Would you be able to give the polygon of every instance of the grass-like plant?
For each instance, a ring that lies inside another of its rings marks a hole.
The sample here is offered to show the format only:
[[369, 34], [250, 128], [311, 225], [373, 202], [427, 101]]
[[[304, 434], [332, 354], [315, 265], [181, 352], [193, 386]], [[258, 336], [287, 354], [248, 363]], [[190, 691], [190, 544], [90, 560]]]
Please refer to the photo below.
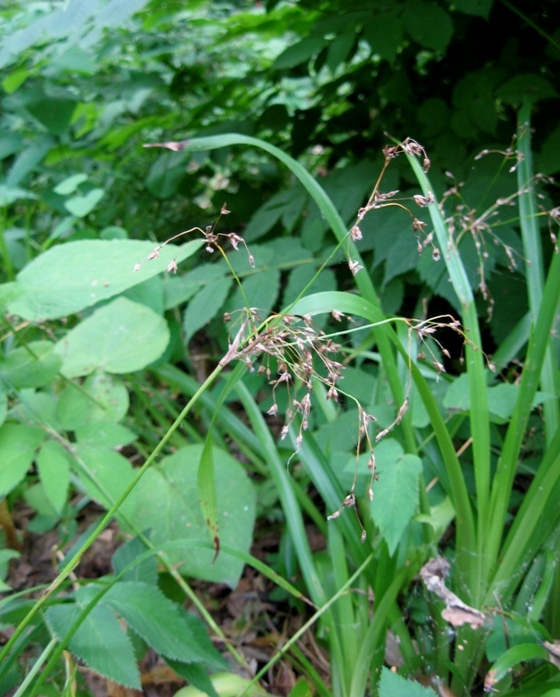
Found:
[[[411, 140], [385, 148], [385, 169], [398, 156], [407, 158], [422, 191], [409, 203], [381, 193], [382, 171], [371, 197], [349, 231], [329, 198], [308, 172], [285, 153], [261, 140], [233, 134], [159, 145], [175, 150], [203, 150], [239, 145], [261, 148], [287, 166], [303, 185], [330, 226], [353, 274], [358, 292], [314, 292], [310, 286], [284, 311], [262, 320], [249, 306], [232, 322], [228, 350], [201, 386], [170, 365], [155, 369], [188, 396], [187, 404], [142, 466], [117, 493], [111, 491], [99, 480], [93, 482], [108, 511], [23, 618], [0, 654], [7, 666], [21, 654], [42, 611], [53, 636], [17, 695], [37, 695], [67, 645], [97, 669], [108, 668], [76, 650], [81, 624], [102, 622], [102, 612], [114, 611], [196, 685], [213, 695], [219, 688], [191, 666], [198, 661], [213, 669], [219, 659], [209, 650], [201, 657], [189, 653], [191, 646], [171, 648], [171, 632], [188, 632], [188, 622], [148, 632], [139, 605], [172, 612], [146, 580], [153, 579], [153, 568], [145, 568], [128, 602], [120, 585], [133, 582], [130, 574], [156, 556], [218, 634], [217, 627], [175, 565], [173, 553], [190, 545], [211, 546], [216, 557], [235, 556], [252, 564], [294, 598], [310, 606], [310, 619], [254, 678], [254, 683], [281, 657], [289, 655], [320, 695], [361, 697], [368, 692], [391, 695], [391, 677], [382, 671], [388, 635], [397, 639], [399, 672], [450, 686], [456, 696], [482, 687], [523, 695], [555, 694], [557, 671], [549, 660], [559, 619], [555, 597], [560, 459], [559, 399], [551, 340], [560, 294], [560, 255], [554, 249], [546, 271], [540, 240], [530, 155], [529, 107], [523, 107], [518, 132], [518, 200], [531, 317], [517, 327], [490, 360], [484, 355], [475, 297], [449, 217], [436, 202], [427, 171], [429, 163], [421, 147]], [[357, 249], [361, 220], [392, 204], [408, 210], [421, 247], [432, 246], [436, 264], [444, 264], [461, 311], [460, 319], [422, 321], [385, 317], [377, 291]], [[303, 593], [269, 567], [223, 543], [217, 492], [219, 485], [213, 443], [215, 427], [233, 437], [250, 461], [264, 463], [275, 485], [304, 589]], [[134, 518], [129, 503], [137, 494], [141, 482], [195, 407], [202, 405], [212, 416], [207, 436], [198, 451], [198, 493], [212, 541], [183, 540], [170, 544], [154, 543]], [[76, 592], [70, 613], [62, 614], [56, 598], [84, 553], [115, 515], [147, 550], [136, 559], [117, 559], [115, 576]], [[324, 446], [326, 431], [336, 432], [355, 399], [342, 380], [348, 360], [376, 360], [374, 405], [388, 398], [393, 407], [374, 431], [375, 406], [356, 401], [355, 454], [341, 473], [332, 449]], [[461, 407], [456, 416], [447, 416], [438, 397], [442, 365], [433, 334], [446, 325], [463, 336], [465, 374], [447, 381]], [[512, 493], [531, 414], [536, 403], [542, 403], [546, 435], [540, 462], [519, 506], [512, 505]], [[260, 369], [268, 379], [272, 395], [271, 415], [283, 410], [278, 397], [285, 386], [291, 391], [280, 441], [273, 436], [260, 403], [245, 382], [246, 372]], [[296, 646], [299, 636], [318, 622], [331, 662], [330, 684], [322, 680]], [[496, 419], [497, 372], [516, 358], [523, 361], [517, 384], [507, 385], [510, 417]], [[322, 315], [359, 319], [364, 340], [343, 351], [337, 341], [355, 332], [351, 323], [331, 332], [319, 324]], [[285, 443], [290, 441], [290, 466], [297, 462], [322, 499], [324, 511], [319, 511], [287, 469]], [[327, 554], [312, 553], [304, 526], [307, 513], [326, 535]], [[236, 244], [244, 241], [232, 232], [221, 237], [212, 229], [203, 232], [205, 245], [222, 253], [225, 237]], [[233, 395], [240, 401], [250, 422], [250, 431], [228, 408], [225, 400]], [[434, 234], [423, 237], [426, 224], [409, 211], [416, 204], [428, 209]], [[425, 470], [435, 472], [441, 496], [437, 506], [423, 477]], [[404, 615], [412, 597], [422, 598], [416, 614]], [[209, 390], [221, 374], [226, 378], [218, 397]], [[427, 690], [411, 683], [407, 694], [425, 694]], [[240, 694], [248, 693], [252, 684], [243, 682]], [[243, 665], [243, 656], [232, 648], [233, 656]], [[5, 608], [13, 608], [14, 598], [6, 598]], [[311, 406], [321, 415], [313, 423]], [[468, 447], [473, 457], [463, 460]]]

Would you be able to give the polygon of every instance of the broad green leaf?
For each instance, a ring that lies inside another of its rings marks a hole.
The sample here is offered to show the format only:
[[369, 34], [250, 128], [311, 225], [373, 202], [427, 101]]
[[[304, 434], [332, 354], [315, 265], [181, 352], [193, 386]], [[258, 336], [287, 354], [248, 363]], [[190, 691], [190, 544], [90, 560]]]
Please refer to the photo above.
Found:
[[15, 408], [19, 418], [48, 427], [58, 430], [63, 430], [57, 416], [58, 396], [47, 387], [48, 391], [44, 391], [27, 388], [19, 390], [18, 395], [18, 402]]
[[[249, 307], [257, 309], [263, 318], [272, 310], [278, 296], [280, 285], [280, 271], [275, 268], [270, 268], [258, 272], [254, 275], [247, 277], [243, 282], [243, 288]], [[228, 301], [226, 307], [231, 312], [245, 307], [245, 300], [238, 288]]]
[[0, 379], [17, 389], [36, 387], [41, 387], [52, 382], [60, 370], [62, 363], [61, 357], [53, 352], [55, 345], [49, 341], [38, 341], [10, 351], [4, 360], [0, 360]]
[[106, 192], [102, 189], [96, 188], [89, 191], [87, 194], [74, 196], [66, 201], [64, 205], [67, 210], [73, 215], [79, 218], [84, 217], [90, 213], [104, 196]]
[[78, 173], [70, 176], [65, 179], [57, 185], [54, 189], [55, 193], [62, 195], [69, 195], [75, 192], [79, 185], [88, 180], [87, 174], [82, 173]]
[[[487, 387], [488, 399], [488, 406], [492, 421], [502, 423], [511, 417], [515, 409], [519, 391], [519, 385], [508, 383], [503, 383], [498, 385]], [[464, 374], [455, 379], [449, 387], [443, 401], [443, 406], [450, 411], [470, 411], [470, 398], [468, 388], [468, 376]], [[547, 395], [538, 391], [533, 402], [533, 408], [546, 401]]]
[[382, 15], [372, 22], [368, 22], [364, 29], [364, 37], [370, 45], [373, 52], [389, 62], [393, 62], [402, 43], [403, 39], [403, 28], [401, 20], [394, 15]]
[[330, 70], [334, 73], [340, 64], [346, 62], [349, 58], [356, 39], [356, 31], [355, 26], [339, 34], [334, 39], [331, 43], [328, 50], [326, 63]]
[[[169, 263], [174, 259], [179, 263], [193, 254], [203, 245], [203, 240], [195, 240], [179, 247], [167, 245], [161, 249], [158, 258], [147, 261], [146, 257], [155, 250], [153, 243], [133, 240], [85, 240], [62, 244], [52, 248], [33, 260], [18, 274], [16, 285], [22, 294], [10, 302], [8, 307], [11, 312], [27, 319], [55, 319], [80, 311], [120, 293], [166, 269]], [[135, 264], [143, 262], [137, 273], [132, 272]]]
[[40, 478], [46, 494], [57, 513], [61, 515], [65, 505], [70, 482], [70, 465], [68, 453], [58, 441], [50, 440], [43, 444], [37, 457], [37, 466]]
[[444, 51], [451, 39], [453, 32], [453, 25], [448, 13], [436, 5], [413, 1], [407, 3], [403, 18], [403, 22], [407, 31], [414, 40], [423, 47], [439, 51]]
[[45, 434], [41, 429], [17, 424], [7, 423], [0, 428], [0, 496], [5, 496], [23, 480], [34, 458], [35, 451], [45, 438]]
[[[104, 605], [95, 605], [69, 641], [70, 650], [96, 672], [118, 683], [137, 690], [141, 689], [140, 677], [131, 641], [112, 612]], [[46, 611], [47, 622], [58, 639], [62, 640], [79, 615], [82, 609], [79, 604], [56, 604]]]
[[157, 587], [142, 582], [132, 581], [115, 584], [103, 599], [103, 603], [109, 606], [125, 620], [129, 627], [161, 655], [187, 663], [205, 661], [205, 653], [181, 615], [178, 606], [166, 597]]
[[119, 379], [101, 372], [88, 376], [81, 389], [77, 386], [68, 386], [59, 398], [57, 410], [58, 418], [64, 430], [75, 430], [83, 424], [90, 422], [117, 422], [123, 419], [129, 408], [129, 396], [126, 388]]
[[10, 282], [6, 283], [0, 284], [0, 307], [4, 308], [8, 303], [19, 295], [21, 291], [15, 282]]
[[22, 96], [24, 106], [31, 115], [46, 127], [49, 132], [54, 135], [62, 135], [68, 131], [78, 100], [73, 94], [63, 88], [47, 83], [45, 90], [34, 85], [30, 89], [25, 88], [25, 92]]
[[110, 449], [119, 448], [132, 443], [137, 439], [136, 434], [119, 424], [111, 422], [96, 421], [82, 424], [76, 428], [76, 438], [79, 443], [84, 444], [88, 444], [97, 447], [112, 448]]
[[[182, 448], [147, 471], [123, 505], [124, 514], [142, 529], [152, 528], [151, 538], [155, 545], [174, 540], [200, 540], [211, 544], [211, 537], [202, 513], [197, 492], [197, 473], [202, 454], [202, 444]], [[247, 551], [250, 547], [255, 514], [255, 492], [242, 467], [229, 454], [215, 448], [213, 453], [216, 481], [221, 543]], [[235, 588], [244, 564], [222, 552], [213, 565], [214, 552], [210, 549], [197, 549], [185, 546], [185, 548], [168, 552], [173, 564], [177, 565], [182, 574], [217, 582], [223, 582]]]
[[383, 666], [381, 672], [381, 679], [379, 685], [379, 697], [435, 697], [436, 693], [430, 688], [425, 687], [415, 681], [407, 679]]
[[227, 269], [223, 263], [219, 262], [215, 264], [205, 263], [198, 266], [182, 276], [170, 276], [163, 279], [164, 299], [164, 304], [165, 310], [171, 309], [189, 300], [199, 292], [203, 288], [225, 277]]
[[[381, 442], [374, 450], [377, 463], [377, 471], [379, 479], [374, 485], [374, 499], [371, 505], [372, 516], [388, 546], [390, 554], [394, 553], [405, 531], [416, 512], [418, 506], [419, 478], [422, 468], [421, 460], [416, 456], [409, 454], [403, 454], [402, 446], [395, 440], [390, 439]], [[360, 459], [367, 461], [368, 455]]]
[[146, 306], [121, 297], [102, 307], [74, 328], [57, 344], [56, 350], [63, 358], [62, 373], [67, 377], [75, 377], [87, 375], [100, 370], [110, 373], [128, 373], [140, 370], [160, 357], [169, 342], [169, 331], [166, 320]]
[[[116, 574], [120, 574], [130, 564], [139, 558], [142, 553], [146, 551], [146, 545], [137, 537], [128, 540], [115, 551], [112, 558], [112, 564]], [[154, 555], [152, 555], [133, 565], [121, 579], [122, 582], [135, 581], [141, 581], [156, 587], [158, 578], [158, 564]]]
[[510, 104], [520, 104], [526, 99], [534, 102], [539, 100], [559, 97], [558, 93], [551, 83], [543, 77], [535, 74], [520, 74], [510, 79], [497, 90], [497, 97]]
[[302, 63], [307, 61], [314, 55], [319, 52], [326, 42], [323, 37], [312, 36], [303, 39], [297, 43], [291, 45], [281, 54], [276, 59], [273, 65], [273, 70], [282, 70], [288, 68], [292, 68]]
[[[125, 457], [112, 450], [85, 444], [77, 444], [77, 453], [85, 465], [85, 471], [81, 468], [76, 470], [90, 496], [107, 508], [121, 495], [124, 489], [128, 486], [134, 475], [132, 466]], [[142, 529], [148, 527], [144, 523], [138, 522]]]
[[306, 193], [300, 186], [289, 189], [283, 190], [273, 196], [260, 207], [255, 212], [244, 231], [243, 236], [248, 243], [259, 239], [265, 235], [281, 220], [286, 231], [291, 232], [297, 220], [300, 216], [307, 197]]
[[[315, 276], [317, 268], [314, 264], [307, 264], [294, 268], [290, 273], [284, 292], [282, 303], [284, 307], [292, 303]], [[311, 292], [323, 292], [336, 290], [336, 278], [334, 272], [329, 269], [324, 269], [314, 281], [311, 287]]]
[[233, 283], [233, 278], [220, 278], [204, 286], [200, 291], [189, 303], [185, 311], [183, 322], [183, 326], [188, 340], [200, 329], [208, 324], [217, 314], [222, 307]]
[[495, 0], [453, 0], [453, 6], [458, 10], [466, 14], [483, 17], [487, 20], [494, 1]]
[[165, 310], [165, 305], [163, 283], [163, 278], [160, 276], [155, 276], [127, 290], [124, 295], [127, 299], [145, 306], [149, 308], [159, 315], [163, 315]]

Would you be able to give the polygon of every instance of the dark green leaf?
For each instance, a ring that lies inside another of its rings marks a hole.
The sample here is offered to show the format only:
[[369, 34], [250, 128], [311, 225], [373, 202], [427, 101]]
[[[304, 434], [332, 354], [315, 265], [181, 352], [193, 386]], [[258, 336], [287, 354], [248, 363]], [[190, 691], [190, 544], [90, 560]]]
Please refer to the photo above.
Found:
[[167, 657], [187, 663], [205, 661], [206, 655], [179, 611], [179, 607], [165, 596], [156, 587], [140, 582], [116, 583], [103, 599], [103, 603], [109, 606], [123, 618], [131, 628], [159, 653]]
[[493, 4], [494, 0], [453, 0], [453, 6], [458, 10], [464, 13], [476, 16], [480, 16], [488, 19], [489, 14]]
[[[121, 573], [127, 566], [135, 561], [142, 553], [146, 551], [146, 546], [138, 537], [134, 537], [126, 542], [117, 549], [113, 555], [112, 560], [113, 567], [116, 573]], [[152, 554], [140, 562], [134, 564], [130, 570], [122, 577], [121, 582], [134, 581], [140, 581], [155, 586], [157, 585], [158, 573], [156, 557]]]
[[[69, 642], [70, 650], [96, 672], [121, 684], [137, 690], [141, 690], [140, 676], [130, 640], [111, 611], [102, 605], [97, 605], [90, 612]], [[82, 608], [75, 604], [61, 604], [50, 607], [46, 613], [47, 620], [54, 633], [59, 639], [63, 639], [66, 633], [77, 619]]]
[[403, 18], [404, 26], [412, 38], [423, 47], [439, 51], [444, 51], [451, 39], [453, 32], [453, 26], [448, 13], [436, 5], [413, 1], [407, 3]]
[[200, 329], [208, 324], [218, 313], [223, 306], [233, 282], [231, 277], [220, 278], [203, 287], [200, 291], [189, 303], [184, 315], [183, 325], [188, 340]]

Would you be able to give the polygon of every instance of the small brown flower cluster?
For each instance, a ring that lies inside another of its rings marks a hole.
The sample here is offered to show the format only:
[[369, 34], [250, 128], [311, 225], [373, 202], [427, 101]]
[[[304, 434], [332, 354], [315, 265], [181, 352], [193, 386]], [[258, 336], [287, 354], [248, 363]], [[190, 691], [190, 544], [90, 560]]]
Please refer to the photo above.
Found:
[[[251, 371], [255, 370], [255, 363], [259, 360], [258, 374], [265, 374], [272, 388], [273, 404], [267, 414], [274, 416], [278, 414], [276, 391], [279, 386], [285, 386], [294, 392], [286, 413], [286, 420], [281, 432], [281, 438], [285, 438], [298, 414], [299, 424], [296, 440], [296, 453], [303, 439], [303, 433], [308, 427], [312, 404], [311, 399], [315, 379], [327, 386], [327, 399], [338, 399], [337, 383], [343, 378], [343, 364], [333, 358], [332, 354], [338, 353], [341, 347], [316, 326], [311, 317], [295, 315], [272, 315], [262, 324], [256, 309], [242, 311], [239, 328], [230, 343], [227, 353], [219, 362], [223, 367], [233, 360], [242, 360]], [[303, 388], [304, 396], [297, 399], [297, 392]], [[337, 313], [338, 318], [343, 318], [342, 313]], [[224, 318], [229, 321], [232, 316], [228, 315]]]
[[[221, 209], [220, 214], [216, 222], [213, 226], [207, 226], [204, 231], [199, 227], [194, 227], [188, 230], [178, 233], [159, 245], [147, 256], [147, 260], [157, 259], [163, 247], [181, 237], [196, 231], [203, 235], [206, 244], [205, 249], [207, 253], [213, 253], [216, 249], [225, 254], [220, 244], [220, 238], [229, 240], [235, 251], [238, 251], [240, 244], [244, 246], [248, 256], [248, 260], [251, 267], [255, 268], [255, 263], [253, 255], [251, 254], [245, 241], [241, 236], [233, 232], [227, 233], [216, 233], [217, 224], [221, 217], [230, 213], [224, 204]], [[176, 273], [177, 269], [177, 265], [176, 260], [172, 260], [167, 267], [168, 272]], [[136, 263], [133, 270], [135, 272], [140, 270], [142, 263]]]
[[[400, 190], [395, 190], [387, 192], [381, 192], [379, 188], [385, 172], [391, 161], [404, 152], [408, 154], [423, 158], [423, 167], [426, 172], [430, 166], [430, 161], [423, 147], [413, 140], [409, 138], [397, 145], [387, 145], [383, 151], [385, 162], [371, 194], [366, 204], [358, 210], [356, 222], [350, 230], [349, 237], [352, 242], [356, 242], [362, 239], [363, 235], [360, 224], [370, 211], [391, 206], [400, 207], [412, 217], [412, 228], [418, 240], [418, 252], [421, 253], [425, 247], [432, 246], [432, 257], [436, 262], [440, 257], [440, 250], [435, 246], [433, 232], [429, 234], [424, 233], [426, 223], [418, 219], [405, 204], [406, 198], [397, 199]], [[411, 198], [418, 207], [424, 208], [436, 203], [434, 194], [428, 191], [425, 195], [416, 194]], [[361, 264], [351, 258], [350, 248], [347, 252], [348, 266], [354, 275], [363, 268]]]

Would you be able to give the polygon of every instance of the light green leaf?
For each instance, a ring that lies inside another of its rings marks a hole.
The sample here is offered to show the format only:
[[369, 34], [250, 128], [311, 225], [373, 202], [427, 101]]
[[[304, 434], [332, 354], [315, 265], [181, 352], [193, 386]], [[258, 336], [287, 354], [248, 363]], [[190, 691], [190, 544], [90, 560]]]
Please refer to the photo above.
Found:
[[8, 303], [18, 296], [21, 292], [16, 283], [14, 282], [10, 282], [6, 283], [0, 284], [0, 307], [4, 308], [7, 303]]
[[165, 596], [157, 587], [145, 583], [133, 581], [115, 584], [103, 599], [103, 603], [109, 606], [124, 619], [135, 632], [159, 653], [167, 657], [189, 663], [205, 660], [205, 654], [179, 611], [179, 607]]
[[51, 440], [46, 442], [41, 448], [37, 457], [37, 465], [40, 478], [47, 496], [50, 502], [58, 514], [61, 515], [65, 505], [70, 481], [70, 463], [68, 453], [58, 441]]
[[62, 363], [61, 357], [54, 352], [55, 344], [49, 341], [32, 342], [26, 347], [20, 347], [9, 352], [4, 360], [0, 360], [0, 378], [16, 389], [41, 387], [52, 382], [60, 370]]
[[[197, 492], [197, 473], [203, 450], [203, 445], [193, 445], [182, 448], [147, 471], [123, 505], [123, 513], [137, 525], [144, 529], [152, 528], [151, 540], [156, 545], [172, 540], [200, 540], [211, 544], [211, 537], [202, 513]], [[224, 451], [215, 448], [213, 453], [216, 481], [221, 543], [246, 551], [250, 549], [255, 513], [255, 492], [241, 465]], [[210, 549], [196, 549], [185, 545], [185, 548], [168, 552], [172, 562], [178, 566], [182, 574], [217, 582], [227, 583], [231, 587], [236, 587], [243, 568], [243, 563], [222, 553], [213, 565], [214, 552]]]
[[77, 195], [67, 200], [64, 205], [67, 210], [73, 215], [80, 218], [87, 216], [105, 195], [105, 190], [98, 188], [90, 190], [86, 195]]
[[79, 426], [88, 422], [117, 422], [123, 419], [129, 408], [129, 398], [127, 389], [120, 380], [102, 372], [88, 376], [80, 390], [77, 386], [70, 386], [66, 388], [58, 400], [57, 413], [61, 425], [64, 430], [76, 430]]
[[77, 173], [79, 174], [72, 175], [68, 177], [58, 184], [54, 189], [55, 193], [62, 195], [69, 195], [75, 192], [79, 185], [88, 180], [88, 176], [83, 173]]
[[44, 439], [45, 435], [41, 429], [17, 424], [7, 423], [0, 428], [0, 496], [5, 496], [23, 480], [33, 460], [36, 449]]
[[56, 345], [56, 350], [63, 358], [62, 373], [67, 377], [75, 377], [87, 375], [98, 369], [110, 373], [127, 373], [140, 370], [161, 356], [169, 341], [169, 330], [165, 319], [146, 306], [121, 297], [102, 307], [72, 330]]
[[[199, 249], [204, 241], [196, 240], [179, 247], [167, 244], [159, 253], [158, 258], [147, 261], [146, 257], [155, 249], [153, 243], [133, 240], [84, 240], [62, 244], [52, 248], [32, 261], [18, 274], [16, 285], [22, 292], [20, 296], [10, 301], [8, 307], [11, 312], [27, 319], [56, 319], [77, 312], [123, 292], [166, 269], [168, 264], [174, 259], [179, 262], [189, 257]], [[133, 272], [134, 264], [143, 262], [137, 273]]]
[[[90, 612], [70, 640], [69, 647], [74, 654], [96, 672], [121, 684], [139, 690], [141, 689], [140, 676], [131, 642], [114, 615], [108, 608], [102, 605], [96, 605]], [[61, 640], [77, 619], [82, 609], [78, 604], [61, 604], [50, 607], [46, 612], [47, 622], [56, 636]]]
[[15, 186], [11, 186], [4, 184], [0, 184], [0, 207], [8, 206], [18, 200], [35, 199], [38, 197], [31, 192]]
[[107, 422], [97, 421], [83, 424], [76, 428], [76, 438], [79, 443], [91, 445], [95, 447], [101, 447], [113, 449], [118, 448], [133, 443], [137, 438], [136, 434], [123, 426], [112, 422]]
[[[374, 450], [379, 478], [374, 487], [374, 499], [371, 505], [372, 516], [388, 546], [390, 554], [394, 553], [408, 525], [415, 514], [418, 505], [419, 477], [422, 467], [420, 459], [416, 456], [408, 454], [404, 455], [402, 447], [396, 440], [388, 439], [381, 442]], [[370, 455], [366, 454], [360, 458], [360, 469], [363, 469]]]
[[385, 667], [382, 667], [381, 678], [379, 685], [379, 697], [435, 697], [436, 693], [430, 688], [425, 687], [415, 681], [407, 679], [393, 672]]
[[206, 285], [189, 303], [185, 312], [184, 317], [183, 324], [188, 341], [201, 328], [207, 325], [216, 315], [222, 307], [228, 294], [233, 282], [233, 278], [220, 278]]
[[[82, 469], [76, 470], [82, 481], [89, 495], [108, 509], [129, 484], [134, 475], [132, 466], [127, 459], [115, 451], [85, 444], [78, 444], [77, 451], [85, 466], [85, 473]], [[139, 526], [143, 528], [148, 527], [139, 521]]]

